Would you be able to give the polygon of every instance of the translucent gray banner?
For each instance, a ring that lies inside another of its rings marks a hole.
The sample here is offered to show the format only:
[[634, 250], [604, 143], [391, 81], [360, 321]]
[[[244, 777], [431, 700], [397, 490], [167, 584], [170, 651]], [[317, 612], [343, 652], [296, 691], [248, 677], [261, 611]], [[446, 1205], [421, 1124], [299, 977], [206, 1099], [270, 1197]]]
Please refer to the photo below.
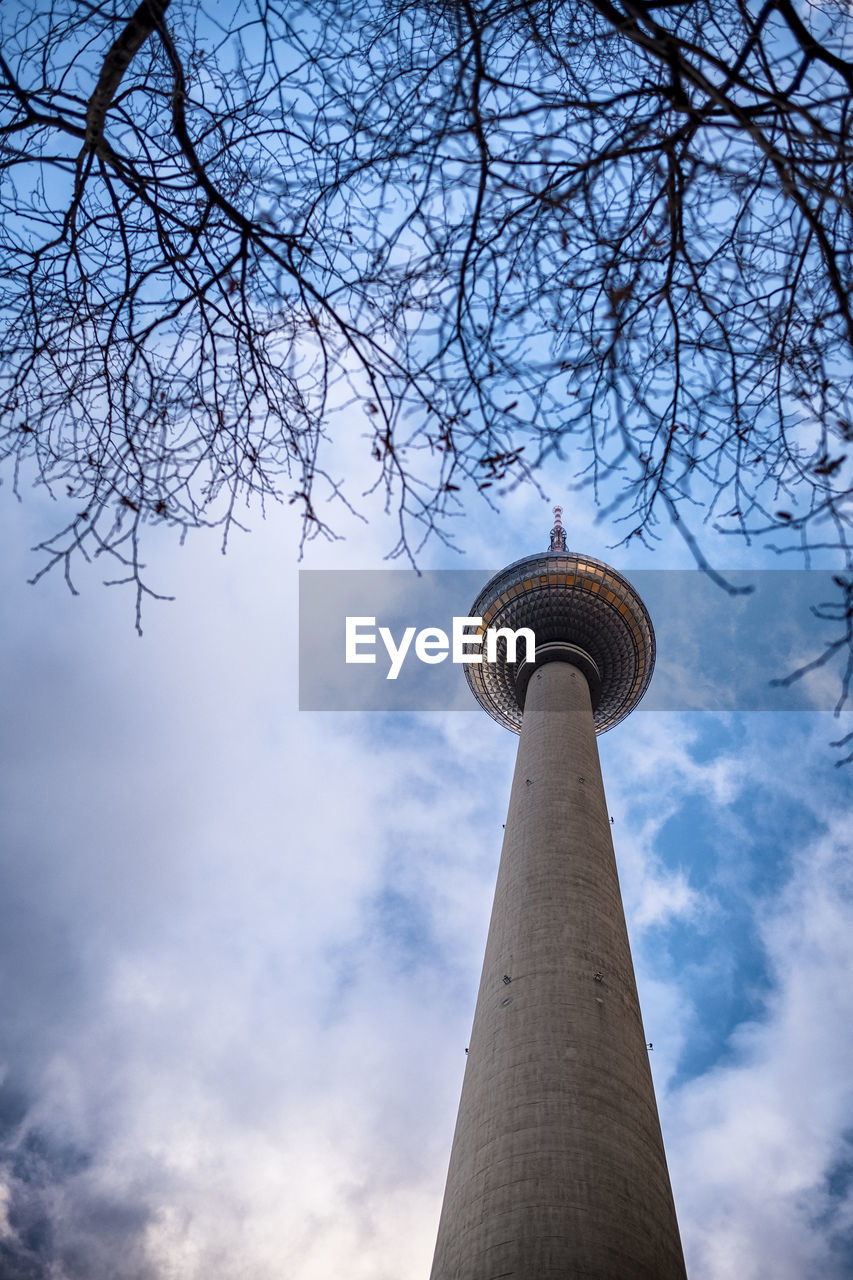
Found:
[[[699, 570], [654, 570], [625, 573], [649, 609], [657, 637], [657, 662], [651, 685], [638, 710], [832, 710], [837, 704], [850, 651], [846, 637], [844, 577], [828, 571], [782, 570], [728, 572], [725, 580], [743, 594], [729, 594]], [[456, 656], [477, 651], [468, 644], [462, 649], [462, 622], [493, 570], [425, 571], [300, 571], [299, 660], [299, 706], [305, 711], [369, 711], [477, 710], [460, 661], [454, 661], [454, 618], [456, 622]]]

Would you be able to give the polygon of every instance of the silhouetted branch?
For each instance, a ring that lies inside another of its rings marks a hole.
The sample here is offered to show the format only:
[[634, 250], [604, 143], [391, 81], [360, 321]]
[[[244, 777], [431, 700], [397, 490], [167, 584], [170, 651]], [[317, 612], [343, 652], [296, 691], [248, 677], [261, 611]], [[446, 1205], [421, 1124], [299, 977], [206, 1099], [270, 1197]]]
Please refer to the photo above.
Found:
[[[824, 547], [849, 555], [853, 453], [851, 262], [851, 10], [842, 4], [642, 3], [635, 0], [510, 0], [442, 6], [419, 0], [316, 0], [284, 7], [248, 0], [215, 18], [196, 3], [123, 6], [55, 0], [51, 5], [2, 8], [0, 167], [5, 217], [0, 245], [0, 447], [15, 484], [43, 482], [66, 508], [44, 554], [68, 575], [77, 555], [124, 554], [131, 515], [137, 545], [151, 524], [228, 530], [245, 504], [290, 501], [303, 512], [303, 538], [335, 535], [335, 503], [356, 509], [365, 489], [398, 513], [398, 554], [412, 556], [424, 537], [449, 537], [447, 521], [468, 489], [490, 501], [557, 460], [565, 469], [564, 488], [590, 485], [603, 513], [649, 543], [672, 522], [702, 569], [715, 574], [700, 546], [703, 520], [748, 544], [760, 536], [781, 553]], [[353, 478], [340, 475], [336, 446], [354, 434], [364, 440]]]
[[[839, 717], [848, 700], [853, 679], [853, 580], [836, 575], [832, 580], [842, 593], [842, 600], [823, 602], [816, 606], [810, 606], [810, 611], [816, 618], [827, 621], [844, 623], [844, 629], [842, 634], [825, 645], [823, 652], [785, 677], [771, 680], [771, 686], [788, 687], [813, 671], [822, 668], [839, 654], [846, 652], [846, 659], [840, 681], [840, 692], [834, 710], [835, 717]], [[844, 746], [853, 736], [853, 733], [830, 745], [837, 747]], [[835, 763], [844, 764], [853, 760], [853, 755]]]

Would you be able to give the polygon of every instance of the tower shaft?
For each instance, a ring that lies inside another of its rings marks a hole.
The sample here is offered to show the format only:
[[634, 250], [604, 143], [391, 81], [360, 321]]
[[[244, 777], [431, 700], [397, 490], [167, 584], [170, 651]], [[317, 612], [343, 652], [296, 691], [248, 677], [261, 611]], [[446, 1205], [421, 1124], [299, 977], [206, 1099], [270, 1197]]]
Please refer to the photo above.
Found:
[[497, 885], [432, 1271], [433, 1280], [684, 1280], [685, 1272], [636, 989], [600, 768], [588, 684], [581, 671], [564, 661], [551, 661], [534, 672], [528, 687]]

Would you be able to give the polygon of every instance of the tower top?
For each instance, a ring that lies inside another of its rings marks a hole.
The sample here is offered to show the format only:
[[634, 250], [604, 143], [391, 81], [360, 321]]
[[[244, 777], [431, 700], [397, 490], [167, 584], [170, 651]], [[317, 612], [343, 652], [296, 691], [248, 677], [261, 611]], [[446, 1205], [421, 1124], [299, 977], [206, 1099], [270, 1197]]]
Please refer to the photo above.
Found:
[[[470, 616], [481, 617], [483, 630], [528, 627], [535, 633], [537, 654], [543, 656], [556, 645], [573, 649], [580, 659], [573, 659], [594, 683], [594, 722], [599, 733], [620, 722], [642, 698], [651, 679], [655, 658], [655, 636], [648, 610], [633, 586], [613, 568], [592, 557], [565, 550], [565, 534], [557, 507], [550, 551], [524, 558], [504, 568], [486, 584], [469, 611]], [[520, 732], [526, 685], [523, 664], [507, 662], [506, 640], [498, 638], [497, 661], [465, 665], [465, 676], [478, 703], [497, 721], [515, 732]], [[554, 547], [561, 536], [564, 545]]]
[[554, 520], [554, 525], [551, 530], [550, 535], [550, 545], [549, 550], [551, 553], [560, 552], [565, 553], [567, 549], [566, 542], [566, 533], [562, 523], [562, 509], [559, 505], [553, 508]]

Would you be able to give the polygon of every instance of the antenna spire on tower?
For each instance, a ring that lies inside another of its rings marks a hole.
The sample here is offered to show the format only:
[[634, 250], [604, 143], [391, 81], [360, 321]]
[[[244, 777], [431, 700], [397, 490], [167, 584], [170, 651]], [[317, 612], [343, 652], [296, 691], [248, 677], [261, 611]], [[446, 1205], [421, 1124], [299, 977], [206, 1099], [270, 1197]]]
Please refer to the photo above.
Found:
[[562, 509], [559, 505], [553, 508], [553, 513], [555, 518], [554, 525], [550, 534], [550, 552], [560, 552], [564, 553], [567, 551], [566, 540], [566, 533], [562, 523]]

